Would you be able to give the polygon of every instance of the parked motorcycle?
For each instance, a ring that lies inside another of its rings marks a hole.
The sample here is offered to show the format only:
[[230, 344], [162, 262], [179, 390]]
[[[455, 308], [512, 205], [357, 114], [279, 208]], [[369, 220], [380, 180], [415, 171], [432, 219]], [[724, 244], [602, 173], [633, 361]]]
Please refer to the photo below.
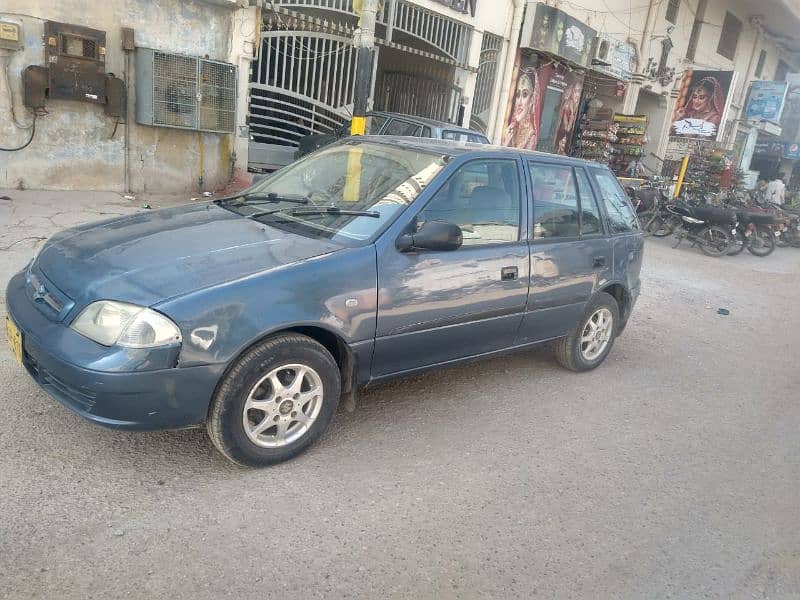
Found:
[[729, 250], [736, 230], [737, 224], [736, 214], [732, 211], [706, 206], [691, 206], [683, 202], [677, 202], [668, 208], [669, 212], [681, 219], [680, 225], [675, 232], [676, 240], [672, 248], [677, 248], [684, 239], [689, 241], [706, 255], [716, 257], [724, 256]]
[[644, 185], [637, 189], [630, 187], [627, 190], [636, 211], [645, 234], [649, 234], [655, 237], [665, 237], [670, 235], [681, 225], [681, 218], [668, 211], [669, 199], [667, 186], [656, 182], [649, 185]]
[[736, 211], [736, 217], [738, 222], [733, 232], [733, 239], [727, 255], [737, 255], [747, 248], [750, 253], [759, 257], [765, 257], [772, 253], [776, 246], [776, 237], [773, 228], [778, 222], [772, 214], [761, 212], [755, 212], [751, 209]]

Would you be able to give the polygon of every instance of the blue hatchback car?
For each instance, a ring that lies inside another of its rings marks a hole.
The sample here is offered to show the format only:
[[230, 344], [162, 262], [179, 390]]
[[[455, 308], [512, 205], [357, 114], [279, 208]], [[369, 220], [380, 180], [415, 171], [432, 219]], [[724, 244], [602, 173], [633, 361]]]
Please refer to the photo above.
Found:
[[47, 242], [28, 267], [11, 279], [7, 291], [9, 341], [16, 358], [52, 397], [89, 420], [112, 428], [159, 429], [205, 425], [217, 449], [234, 462], [257, 466], [285, 460], [308, 448], [330, 422], [342, 396], [352, 403], [358, 388], [392, 377], [553, 340], [557, 361], [576, 372], [596, 368], [606, 357], [629, 318], [638, 295], [643, 239], [628, 198], [606, 166], [563, 157], [488, 146], [405, 138], [365, 137], [347, 139], [294, 163], [236, 197], [122, 217], [62, 231]]

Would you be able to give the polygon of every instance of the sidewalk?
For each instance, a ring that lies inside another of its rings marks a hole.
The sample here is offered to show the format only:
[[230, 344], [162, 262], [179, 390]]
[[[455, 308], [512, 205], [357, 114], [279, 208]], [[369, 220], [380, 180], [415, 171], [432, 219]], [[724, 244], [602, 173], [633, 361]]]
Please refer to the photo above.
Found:
[[57, 231], [84, 223], [101, 220], [145, 210], [142, 206], [147, 205], [154, 209], [185, 204], [192, 201], [188, 194], [176, 195], [137, 195], [133, 201], [115, 192], [14, 190], [0, 188], [0, 317], [5, 316], [5, 287], [12, 274], [24, 267], [43, 242]]

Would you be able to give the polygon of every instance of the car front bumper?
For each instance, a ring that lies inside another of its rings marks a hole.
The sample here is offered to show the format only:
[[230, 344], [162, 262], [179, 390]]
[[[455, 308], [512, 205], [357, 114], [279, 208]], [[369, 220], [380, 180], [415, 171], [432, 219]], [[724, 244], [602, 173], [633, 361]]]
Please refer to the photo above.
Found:
[[220, 364], [183, 368], [176, 366], [178, 349], [136, 350], [104, 347], [78, 334], [63, 323], [51, 320], [37, 308], [26, 292], [26, 274], [22, 272], [13, 277], [9, 283], [6, 296], [8, 314], [23, 336], [23, 366], [46, 392], [63, 405], [89, 420], [106, 427], [136, 430], [176, 429], [200, 424], [205, 421], [213, 392], [224, 370], [224, 365]]

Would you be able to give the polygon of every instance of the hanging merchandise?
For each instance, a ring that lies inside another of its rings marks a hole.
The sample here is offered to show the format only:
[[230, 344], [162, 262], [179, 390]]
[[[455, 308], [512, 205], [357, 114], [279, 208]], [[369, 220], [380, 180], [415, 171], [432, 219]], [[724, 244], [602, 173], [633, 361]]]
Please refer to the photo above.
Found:
[[581, 125], [578, 148], [575, 155], [581, 158], [605, 164], [609, 163], [614, 153], [614, 143], [618, 141], [617, 134], [618, 125], [613, 121], [613, 111], [609, 109], [602, 109], [594, 110], [590, 109], [584, 116]]
[[618, 140], [612, 143], [614, 154], [609, 164], [618, 177], [636, 177], [639, 171], [646, 141], [647, 117], [643, 115], [631, 115], [615, 114], [612, 121], [618, 126], [616, 134]]

